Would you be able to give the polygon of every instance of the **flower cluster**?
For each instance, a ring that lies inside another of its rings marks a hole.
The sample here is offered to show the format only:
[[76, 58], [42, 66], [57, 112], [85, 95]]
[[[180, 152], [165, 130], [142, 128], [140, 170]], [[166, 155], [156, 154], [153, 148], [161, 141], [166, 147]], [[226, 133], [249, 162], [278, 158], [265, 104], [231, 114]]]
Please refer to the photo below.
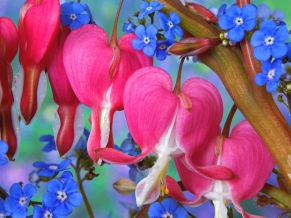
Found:
[[[166, 57], [170, 54], [166, 52], [168, 47], [174, 43], [176, 36], [183, 37], [183, 31], [179, 25], [178, 25], [181, 21], [179, 16], [175, 12], [170, 12], [168, 16], [162, 12], [159, 12], [158, 11], [163, 8], [163, 5], [156, 1], [152, 1], [151, 3], [147, 3], [146, 1], [142, 1], [140, 5], [140, 11], [137, 17], [141, 20], [145, 19], [145, 15], [148, 15], [151, 19], [151, 24], [146, 27], [143, 23], [135, 27], [134, 32], [138, 38], [132, 40], [132, 45], [137, 51], [142, 49], [144, 54], [150, 57], [156, 55], [156, 58], [161, 61], [166, 59]], [[134, 25], [132, 20], [127, 24], [125, 24], [123, 30], [127, 32], [133, 32], [133, 27]], [[158, 12], [158, 20], [160, 25], [161, 29], [160, 29], [154, 25], [154, 12]], [[160, 32], [164, 31], [164, 33]]]

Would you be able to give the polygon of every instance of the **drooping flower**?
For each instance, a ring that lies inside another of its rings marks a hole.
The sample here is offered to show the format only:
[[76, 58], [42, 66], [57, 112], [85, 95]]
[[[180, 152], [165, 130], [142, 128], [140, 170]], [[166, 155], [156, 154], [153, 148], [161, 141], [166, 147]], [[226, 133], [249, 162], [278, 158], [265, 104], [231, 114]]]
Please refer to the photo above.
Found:
[[13, 71], [11, 65], [11, 63], [15, 56], [17, 52], [18, 48], [18, 33], [16, 27], [13, 22], [9, 19], [1, 16], [0, 21], [0, 84], [0, 140], [7, 142], [8, 146], [7, 156], [9, 160], [14, 160], [20, 141], [20, 132], [19, 117], [17, 112], [14, 106], [14, 99], [12, 93], [12, 85]]
[[149, 206], [148, 213], [149, 218], [165, 217], [180, 218], [185, 218], [188, 216], [188, 212], [187, 211], [183, 206], [179, 206], [175, 200], [171, 198], [166, 198], [168, 199], [164, 199], [161, 203], [157, 202], [155, 202]]
[[270, 20], [266, 20], [261, 23], [260, 30], [255, 31], [251, 39], [251, 44], [254, 48], [253, 51], [254, 57], [258, 60], [263, 61], [267, 61], [271, 56], [275, 58], [281, 58], [285, 55], [286, 55], [288, 49], [287, 46], [284, 41], [288, 39], [289, 35], [289, 31], [285, 25], [277, 27], [276, 23]]
[[158, 1], [153, 1], [149, 3], [145, 1], [143, 1], [141, 2], [139, 7], [141, 11], [139, 12], [138, 17], [139, 20], [142, 20], [144, 17], [145, 16], [161, 9], [165, 6], [164, 5], [159, 3]]
[[3, 157], [1, 156], [5, 154], [6, 154], [8, 150], [8, 146], [6, 142], [1, 140], [0, 141], [0, 165], [3, 165], [7, 163], [8, 162], [7, 158]]
[[257, 14], [257, 18], [261, 21], [263, 21], [270, 17], [271, 11], [270, 13], [270, 8], [265, 4], [261, 4], [257, 6], [258, 13]]
[[91, 19], [90, 14], [84, 13], [85, 12], [85, 7], [81, 4], [77, 2], [72, 2], [74, 3], [65, 3], [61, 5], [61, 13], [60, 17], [61, 23], [65, 26], [69, 26], [70, 29], [74, 29], [79, 28], [83, 25], [89, 23]]
[[239, 42], [243, 39], [245, 35], [245, 31], [249, 31], [253, 29], [255, 27], [256, 23], [257, 10], [256, 6], [255, 6], [251, 4], [248, 4], [241, 8], [235, 5], [227, 9], [224, 15], [223, 15], [219, 18], [218, 23], [221, 29], [226, 30], [228, 30], [228, 36], [230, 40], [235, 42]]
[[107, 147], [113, 147], [114, 143], [111, 128], [112, 126], [114, 111], [123, 109], [123, 104], [122, 97], [125, 84], [128, 78], [139, 68], [152, 65], [152, 58], [148, 58], [140, 51], [136, 51], [131, 44], [132, 40], [137, 37], [133, 34], [125, 34], [115, 43], [108, 43], [108, 37], [106, 32], [101, 27], [94, 25], [88, 24], [71, 32], [65, 42], [63, 53], [65, 69], [72, 88], [80, 102], [91, 108], [92, 113], [90, 117], [90, 121], [92, 125], [87, 147], [89, 156], [95, 163], [102, 164], [99, 160], [94, 151], [95, 149]]
[[159, 23], [161, 27], [165, 32], [164, 34], [167, 39], [171, 41], [174, 41], [175, 37], [175, 34], [182, 38], [183, 36], [183, 31], [181, 27], [177, 25], [181, 22], [181, 20], [180, 18], [176, 13], [172, 12], [171, 11], [168, 18], [164, 13], [160, 12], [158, 13], [159, 17]]
[[206, 21], [210, 23], [217, 23], [218, 21], [218, 19], [214, 13], [209, 9], [208, 9], [201, 5], [193, 2], [190, 2], [186, 1], [185, 3], [185, 7], [187, 8], [197, 16], [198, 16]]
[[17, 183], [16, 183], [11, 186], [10, 190], [10, 194], [6, 199], [4, 206], [5, 210], [10, 213], [12, 217], [24, 218], [26, 217], [28, 212], [27, 208], [29, 204], [30, 200], [35, 194], [37, 190], [36, 187], [30, 184], [25, 185], [25, 186], [22, 191], [22, 187]]
[[20, 43], [20, 49], [19, 58], [21, 66], [14, 80], [13, 94], [20, 113], [21, 118], [25, 124], [29, 124], [39, 108], [46, 94], [46, 76], [44, 71], [48, 64], [50, 54], [53, 43], [57, 40], [60, 24], [60, 5], [59, 0], [43, 0], [41, 1], [28, 1], [20, 8], [20, 16], [18, 24], [18, 32]]
[[279, 80], [282, 74], [282, 60], [280, 59], [276, 59], [272, 62], [269, 60], [262, 63], [262, 72], [256, 75], [254, 79], [255, 83], [259, 86], [262, 86], [266, 84], [266, 88], [268, 92], [272, 92], [275, 91], [279, 84]]
[[63, 50], [65, 41], [67, 37], [71, 31], [68, 27], [63, 27], [61, 35], [59, 41], [55, 42], [52, 48], [53, 53], [50, 58], [49, 63], [47, 68], [49, 80], [52, 88], [53, 98], [58, 107], [55, 113], [53, 123], [53, 128], [55, 139], [56, 147], [59, 153], [60, 157], [64, 158], [68, 156], [74, 148], [78, 142], [84, 130], [84, 121], [83, 112], [80, 101], [76, 96], [70, 84], [64, 64], [63, 59]]
[[47, 207], [52, 208], [54, 208], [54, 212], [60, 216], [66, 216], [72, 213], [72, 207], [77, 207], [81, 205], [82, 201], [82, 196], [78, 191], [78, 184], [72, 179], [69, 178], [62, 182], [56, 179], [51, 180], [47, 185], [47, 188], [48, 192], [44, 194], [43, 200], [43, 204]]
[[45, 142], [47, 143], [43, 146], [42, 151], [45, 152], [50, 152], [56, 150], [56, 145], [54, 140], [54, 136], [49, 134], [45, 135], [42, 135], [39, 139], [40, 142]]
[[55, 175], [55, 173], [65, 170], [66, 170], [67, 166], [71, 163], [71, 160], [69, 158], [68, 160], [64, 160], [59, 164], [47, 164], [41, 161], [34, 162], [33, 165], [36, 168], [40, 169], [40, 171], [38, 173], [39, 176], [47, 177], [51, 177]]
[[165, 178], [171, 157], [175, 157], [180, 156], [188, 167], [208, 177], [212, 178], [218, 176], [222, 179], [228, 179], [233, 177], [232, 173], [227, 169], [223, 167], [212, 166], [198, 167], [190, 162], [191, 156], [202, 149], [211, 137], [219, 132], [219, 124], [222, 114], [222, 102], [219, 94], [215, 87], [205, 80], [198, 78], [192, 78], [186, 81], [183, 86], [180, 93], [172, 93], [172, 80], [168, 73], [159, 68], [153, 67], [146, 67], [137, 71], [131, 76], [126, 85], [124, 95], [124, 109], [129, 129], [135, 141], [140, 147], [142, 151], [140, 155], [132, 157], [114, 149], [107, 148], [97, 150], [96, 154], [106, 162], [120, 164], [131, 164], [139, 162], [152, 152], [158, 156], [158, 159], [150, 171], [148, 176], [139, 182], [136, 189], [136, 198], [138, 206], [151, 203], [165, 193]]
[[124, 23], [123, 27], [123, 31], [127, 33], [134, 33], [134, 23], [132, 19], [130, 18], [128, 23]]
[[135, 34], [140, 38], [136, 39], [133, 39], [132, 41], [132, 45], [134, 49], [139, 50], [143, 49], [143, 53], [149, 57], [154, 55], [155, 53], [157, 44], [156, 43], [156, 36], [158, 32], [158, 28], [154, 25], [151, 24], [145, 29], [144, 25], [139, 25], [135, 30]]
[[214, 162], [218, 165], [228, 167], [235, 174], [235, 178], [226, 181], [216, 180], [211, 180], [200, 175], [186, 168], [181, 160], [175, 158], [175, 163], [177, 167], [181, 180], [185, 188], [192, 193], [195, 194], [195, 198], [190, 200], [186, 198], [178, 184], [170, 177], [167, 178], [167, 185], [169, 189], [169, 195], [177, 201], [190, 206], [198, 206], [210, 199], [214, 203], [215, 209], [215, 217], [223, 218], [227, 218], [227, 205], [232, 202], [237, 210], [245, 218], [253, 217], [254, 216], [246, 213], [240, 204], [244, 200], [252, 198], [261, 190], [272, 171], [275, 162], [263, 142], [258, 135], [247, 121], [242, 121], [234, 127], [229, 138], [218, 137], [218, 141], [214, 137], [211, 144], [207, 145], [207, 151], [193, 156], [193, 162], [201, 165], [210, 164]]

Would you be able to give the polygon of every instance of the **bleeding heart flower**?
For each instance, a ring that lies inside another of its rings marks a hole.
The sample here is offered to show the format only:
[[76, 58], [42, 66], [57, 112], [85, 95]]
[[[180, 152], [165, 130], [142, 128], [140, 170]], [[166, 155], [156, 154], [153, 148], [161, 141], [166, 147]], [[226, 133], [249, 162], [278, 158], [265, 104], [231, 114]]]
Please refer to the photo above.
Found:
[[157, 199], [159, 195], [167, 192], [165, 181], [168, 165], [171, 158], [180, 156], [188, 167], [202, 174], [212, 178], [221, 179], [228, 179], [233, 177], [232, 173], [224, 167], [218, 166], [205, 166], [201, 167], [197, 166], [192, 163], [188, 164], [192, 156], [204, 150], [204, 146], [208, 144], [210, 139], [219, 133], [220, 129], [219, 126], [222, 116], [222, 100], [216, 88], [206, 80], [198, 78], [193, 78], [186, 81], [179, 93], [172, 93], [172, 81], [170, 75], [162, 69], [154, 67], [146, 67], [137, 71], [131, 76], [126, 85], [124, 93], [124, 105], [125, 113], [129, 129], [135, 142], [139, 145], [142, 151], [140, 155], [133, 157], [116, 150], [107, 148], [95, 151], [99, 157], [105, 161], [118, 164], [129, 164], [139, 162], [150, 153], [153, 152], [158, 155], [158, 160], [151, 169], [148, 176], [139, 183], [136, 190], [136, 198], [138, 206], [151, 203]]
[[2, 17], [0, 20], [0, 84], [0, 139], [4, 141], [8, 144], [9, 148], [7, 155], [10, 160], [13, 160], [16, 154], [19, 144], [20, 140], [20, 136], [19, 119], [16, 111], [13, 105], [14, 100], [11, 89], [12, 89], [12, 82], [13, 72], [10, 63], [14, 58], [17, 52], [18, 48], [18, 35], [17, 30], [13, 22], [9, 18]]
[[70, 84], [64, 67], [63, 58], [63, 49], [64, 43], [66, 39], [70, 32], [70, 29], [67, 27], [62, 27], [62, 34], [59, 41], [56, 41], [52, 49], [52, 53], [50, 61], [48, 67], [48, 73], [49, 79], [51, 83], [54, 101], [59, 105], [54, 119], [53, 124], [54, 133], [56, 141], [56, 146], [58, 150], [61, 157], [66, 157], [69, 152], [73, 149], [79, 140], [83, 132], [84, 128], [83, 114], [80, 102], [73, 91]]
[[21, 66], [19, 71], [16, 75], [13, 93], [15, 98], [16, 104], [19, 109], [20, 115], [23, 121], [27, 124], [29, 124], [40, 106], [45, 96], [46, 90], [46, 78], [44, 70], [47, 67], [51, 48], [54, 42], [57, 38], [60, 22], [60, 5], [59, 0], [27, 0], [20, 10], [20, 16], [18, 25], [18, 29], [20, 44], [20, 52], [19, 57]]
[[231, 170], [235, 174], [235, 178], [227, 181], [211, 180], [188, 170], [180, 160], [176, 159], [175, 161], [181, 180], [185, 188], [196, 196], [193, 200], [186, 199], [177, 183], [170, 177], [167, 178], [167, 184], [170, 190], [169, 194], [175, 199], [183, 204], [193, 206], [198, 206], [209, 199], [215, 204], [215, 218], [227, 218], [227, 210], [226, 205], [232, 202], [237, 210], [242, 214], [244, 218], [258, 217], [258, 216], [247, 214], [240, 204], [242, 200], [249, 199], [253, 197], [262, 189], [274, 166], [274, 161], [271, 155], [258, 135], [247, 121], [242, 121], [234, 127], [229, 138], [223, 138], [221, 135], [218, 139], [220, 146], [220, 153], [216, 158], [215, 149], [215, 140], [210, 144], [208, 152], [197, 156], [199, 159], [193, 157], [193, 162], [201, 164], [212, 164], [214, 160], [218, 165], [225, 166]]
[[88, 144], [88, 153], [93, 161], [100, 163], [94, 151], [99, 148], [110, 147], [114, 146], [111, 128], [112, 128], [113, 115], [116, 110], [123, 110], [123, 104], [122, 97], [125, 84], [127, 80], [133, 72], [143, 67], [152, 65], [152, 58], [145, 57], [140, 51], [136, 51], [131, 45], [131, 41], [137, 37], [133, 34], [125, 34], [119, 39], [115, 47], [111, 47], [108, 41], [108, 37], [105, 31], [99, 26], [88, 24], [71, 32], [66, 41], [64, 47], [64, 63], [67, 74], [72, 87], [76, 95], [81, 102], [91, 108], [92, 112], [90, 119], [92, 126]]

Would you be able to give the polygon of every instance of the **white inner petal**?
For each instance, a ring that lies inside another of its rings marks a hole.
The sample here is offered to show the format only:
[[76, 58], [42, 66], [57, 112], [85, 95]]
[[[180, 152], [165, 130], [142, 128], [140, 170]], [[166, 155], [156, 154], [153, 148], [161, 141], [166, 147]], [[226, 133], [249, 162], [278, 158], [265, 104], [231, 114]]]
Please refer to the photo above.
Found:
[[27, 200], [28, 199], [24, 196], [23, 196], [19, 199], [19, 203], [22, 207], [23, 206], [26, 204]]
[[271, 46], [274, 42], [275, 41], [274, 37], [270, 36], [267, 36], [265, 39], [265, 44]]
[[12, 122], [14, 133], [16, 137], [17, 142], [17, 146], [16, 151], [13, 157], [14, 159], [17, 156], [18, 152], [18, 151], [20, 140], [21, 133], [20, 132], [20, 126], [19, 117], [17, 112], [13, 104], [11, 107]]
[[18, 72], [16, 74], [14, 78], [12, 90], [14, 98], [15, 103], [17, 107], [17, 109], [22, 120], [24, 120], [20, 110], [20, 103], [23, 91], [24, 75], [24, 71], [22, 66], [20, 66], [20, 68]]
[[276, 70], [275, 69], [271, 69], [268, 73], [267, 76], [269, 80], [273, 80], [274, 79]]
[[60, 190], [58, 191], [57, 192], [57, 197], [59, 200], [59, 201], [63, 202], [67, 199], [67, 195], [65, 191]]

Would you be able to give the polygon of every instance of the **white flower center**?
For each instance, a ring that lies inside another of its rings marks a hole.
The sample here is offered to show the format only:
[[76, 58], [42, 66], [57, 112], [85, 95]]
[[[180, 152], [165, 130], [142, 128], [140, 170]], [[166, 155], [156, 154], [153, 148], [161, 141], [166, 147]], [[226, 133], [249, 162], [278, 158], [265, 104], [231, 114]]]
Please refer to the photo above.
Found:
[[19, 203], [22, 207], [23, 206], [26, 204], [27, 200], [28, 199], [24, 196], [23, 196], [19, 199]]
[[268, 45], [272, 45], [274, 42], [274, 37], [269, 36], [265, 38], [265, 44]]
[[149, 5], [146, 9], [146, 11], [148, 11], [152, 10], [152, 7], [150, 6]]
[[150, 42], [150, 41], [149, 37], [144, 37], [144, 40], [143, 40], [145, 44], [149, 44]]
[[62, 202], [64, 202], [67, 198], [67, 196], [66, 192], [65, 192], [61, 190], [60, 189], [57, 193], [57, 198]]
[[163, 214], [162, 217], [163, 218], [173, 218], [173, 215], [171, 213], [167, 212]]
[[238, 26], [243, 24], [243, 18], [241, 17], [237, 17], [235, 20], [235, 24]]
[[174, 24], [173, 25], [172, 21], [168, 21], [168, 24], [169, 28], [173, 28]]
[[76, 14], [70, 14], [70, 19], [72, 20], [76, 20], [77, 18]]
[[43, 218], [53, 218], [53, 214], [49, 211], [47, 209], [44, 213]]
[[48, 167], [49, 169], [53, 170], [57, 170], [58, 168], [58, 166], [54, 165], [52, 165]]
[[276, 70], [274, 69], [273, 69], [269, 71], [267, 75], [267, 76], [269, 80], [273, 80], [274, 79]]

